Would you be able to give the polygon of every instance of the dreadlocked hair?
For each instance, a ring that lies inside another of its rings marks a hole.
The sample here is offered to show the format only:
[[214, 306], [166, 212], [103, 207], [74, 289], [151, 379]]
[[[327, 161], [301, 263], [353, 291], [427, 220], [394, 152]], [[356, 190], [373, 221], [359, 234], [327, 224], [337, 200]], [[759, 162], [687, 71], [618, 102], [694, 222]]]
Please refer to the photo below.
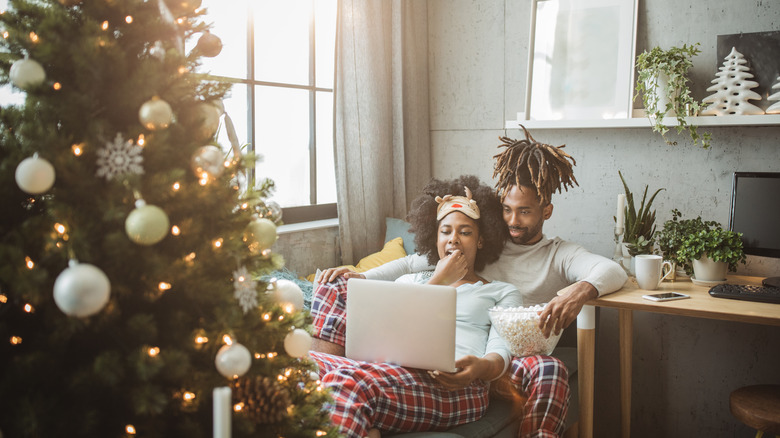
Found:
[[493, 189], [489, 186], [482, 183], [475, 175], [464, 175], [455, 179], [445, 180], [432, 179], [423, 189], [423, 194], [419, 196], [413, 201], [406, 219], [411, 225], [410, 229], [415, 235], [416, 252], [427, 257], [429, 263], [434, 266], [439, 260], [437, 244], [439, 222], [436, 217], [439, 204], [435, 201], [436, 196], [454, 195], [464, 196], [464, 186], [470, 189], [480, 211], [480, 218], [476, 221], [483, 245], [477, 252], [475, 263], [475, 270], [480, 271], [488, 264], [497, 260], [508, 236], [508, 230], [503, 220], [501, 203]]
[[560, 194], [562, 188], [566, 190], [578, 184], [573, 174], [573, 167], [577, 163], [571, 156], [563, 151], [564, 145], [556, 147], [538, 142], [533, 138], [525, 127], [521, 125], [526, 139], [516, 140], [505, 137], [499, 137], [503, 143], [498, 148], [507, 147], [504, 151], [494, 156], [496, 160], [494, 168], [493, 178], [498, 177], [496, 188], [502, 199], [513, 185], [535, 187], [538, 195], [543, 205], [550, 203], [552, 194], [557, 190]]

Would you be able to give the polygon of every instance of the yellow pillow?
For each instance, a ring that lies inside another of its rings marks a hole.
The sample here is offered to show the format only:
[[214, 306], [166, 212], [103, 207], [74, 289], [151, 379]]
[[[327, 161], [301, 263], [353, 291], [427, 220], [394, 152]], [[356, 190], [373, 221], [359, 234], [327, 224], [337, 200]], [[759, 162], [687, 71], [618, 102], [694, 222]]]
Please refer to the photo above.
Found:
[[[368, 270], [407, 255], [403, 246], [403, 240], [401, 237], [397, 237], [386, 242], [382, 250], [378, 252], [369, 255], [360, 260], [356, 266], [349, 265], [339, 266], [341, 267], [345, 267], [356, 272], [364, 272]], [[309, 281], [314, 281], [315, 273], [313, 273], [305, 277]]]
[[388, 262], [398, 259], [407, 255], [403, 246], [403, 241], [401, 237], [397, 237], [385, 243], [384, 248], [380, 251], [367, 256], [361, 259], [356, 266], [357, 272], [363, 272], [382, 265]]

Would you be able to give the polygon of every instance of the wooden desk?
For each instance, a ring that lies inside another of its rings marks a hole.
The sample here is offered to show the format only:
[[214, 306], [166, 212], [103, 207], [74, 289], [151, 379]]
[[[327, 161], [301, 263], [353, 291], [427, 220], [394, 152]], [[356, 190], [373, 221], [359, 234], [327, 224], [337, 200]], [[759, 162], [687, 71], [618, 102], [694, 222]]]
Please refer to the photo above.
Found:
[[[593, 437], [593, 414], [595, 335], [595, 306], [619, 309], [619, 315], [621, 426], [621, 437], [630, 437], [632, 365], [632, 323], [634, 310], [701, 318], [780, 326], [780, 304], [773, 304], [711, 297], [708, 293], [709, 287], [697, 286], [687, 279], [670, 282], [663, 282], [657, 291], [648, 291], [639, 289], [633, 277], [629, 279], [621, 290], [590, 301], [584, 307], [578, 319], [578, 350], [580, 397], [580, 437]], [[641, 295], [659, 292], [678, 292], [688, 294], [692, 298], [663, 302], [656, 302], [643, 299]], [[744, 276], [728, 276], [728, 282], [738, 284], [751, 284], [760, 285], [761, 278]]]

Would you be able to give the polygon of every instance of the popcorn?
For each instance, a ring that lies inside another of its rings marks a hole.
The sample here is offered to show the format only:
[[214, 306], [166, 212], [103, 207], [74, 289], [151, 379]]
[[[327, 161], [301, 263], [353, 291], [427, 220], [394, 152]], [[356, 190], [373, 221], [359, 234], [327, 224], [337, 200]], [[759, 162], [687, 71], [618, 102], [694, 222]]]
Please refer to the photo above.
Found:
[[560, 335], [551, 334], [549, 338], [545, 338], [538, 326], [540, 319], [538, 313], [544, 309], [544, 304], [526, 307], [512, 307], [508, 308], [496, 307], [489, 309], [489, 315], [492, 322], [501, 336], [506, 342], [514, 356], [549, 355], [552, 352], [560, 339]]

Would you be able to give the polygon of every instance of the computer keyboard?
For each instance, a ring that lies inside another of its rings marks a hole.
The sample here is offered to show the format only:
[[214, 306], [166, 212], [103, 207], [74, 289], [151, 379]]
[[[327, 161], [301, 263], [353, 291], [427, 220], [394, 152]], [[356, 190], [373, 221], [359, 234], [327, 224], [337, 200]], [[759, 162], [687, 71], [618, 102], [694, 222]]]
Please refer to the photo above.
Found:
[[754, 301], [780, 304], [780, 288], [768, 286], [762, 286], [735, 284], [721, 284], [713, 286], [708, 293], [713, 297]]

